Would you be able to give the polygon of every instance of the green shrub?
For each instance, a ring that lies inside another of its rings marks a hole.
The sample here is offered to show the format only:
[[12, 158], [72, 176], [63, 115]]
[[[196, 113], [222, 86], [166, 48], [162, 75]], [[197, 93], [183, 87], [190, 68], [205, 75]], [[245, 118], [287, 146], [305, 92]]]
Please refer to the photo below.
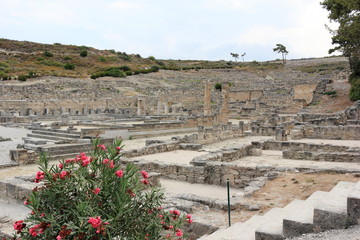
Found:
[[126, 72], [127, 71], [131, 71], [131, 68], [125, 65], [124, 66], [120, 66], [119, 69]]
[[153, 56], [149, 56], [148, 59], [152, 61], [156, 61], [156, 58]]
[[107, 75], [105, 76], [118, 77], [126, 77], [126, 74], [118, 68], [110, 68], [108, 69], [107, 69], [105, 73]]
[[216, 83], [215, 85], [215, 89], [219, 91], [223, 90], [222, 89], [222, 84], [220, 83]]
[[125, 71], [125, 74], [128, 76], [130, 76], [134, 73], [131, 71]]
[[123, 60], [126, 61], [131, 61], [131, 57], [125, 52], [121, 53], [122, 52], [117, 52], [118, 57]]
[[152, 68], [150, 68], [152, 72], [158, 72], [160, 68], [158, 67], [160, 66], [154, 65], [152, 66], [150, 67]]
[[82, 50], [80, 53], [81, 58], [82, 57], [86, 57], [88, 54], [87, 50]]
[[353, 79], [353, 81], [351, 85], [349, 96], [351, 101], [355, 101], [360, 100], [360, 77], [356, 78], [358, 79]]
[[75, 69], [75, 65], [71, 63], [68, 63], [64, 65], [64, 69], [69, 70], [74, 70]]
[[38, 76], [36, 72], [30, 71], [27, 75], [28, 78], [36, 78]]
[[66, 61], [73, 59], [69, 56], [65, 56], [64, 59]]
[[46, 51], [42, 54], [46, 57], [53, 57], [53, 53], [49, 52], [50, 51]]
[[19, 81], [26, 81], [27, 79], [27, 75], [19, 75], [18, 78]]
[[106, 57], [102, 56], [101, 56], [97, 59], [101, 62], [107, 62], [107, 61]]
[[120, 159], [121, 141], [117, 140], [113, 145], [107, 148], [96, 139], [93, 143], [93, 151], [90, 156], [81, 153], [73, 159], [62, 160], [58, 165], [50, 165], [47, 155], [41, 155], [39, 162], [39, 170], [36, 174], [35, 183], [44, 182], [41, 186], [35, 188], [24, 202], [32, 212], [25, 220], [19, 220], [14, 223], [14, 228], [21, 239], [91, 239], [95, 240], [106, 239], [173, 239], [177, 239], [183, 235], [181, 228], [184, 222], [192, 223], [191, 215], [183, 215], [177, 210], [162, 210], [163, 194], [159, 188], [149, 185], [148, 173], [140, 170], [132, 164], [122, 165]]
[[337, 95], [337, 91], [330, 91], [322, 93], [325, 95], [329, 95], [329, 96], [333, 95]]
[[157, 64], [161, 66], [165, 66], [165, 63], [161, 61], [157, 60], [155, 61], [156, 63]]

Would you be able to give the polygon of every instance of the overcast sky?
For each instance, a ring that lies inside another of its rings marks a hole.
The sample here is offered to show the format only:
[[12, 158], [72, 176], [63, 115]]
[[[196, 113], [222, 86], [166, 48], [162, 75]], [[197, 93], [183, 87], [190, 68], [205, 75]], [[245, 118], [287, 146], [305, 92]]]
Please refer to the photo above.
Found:
[[215, 60], [231, 60], [230, 52], [242, 54], [246, 52], [245, 60], [250, 61], [254, 60], [261, 61], [280, 58], [280, 54], [276, 53], [272, 50], [278, 42], [285, 45], [289, 52], [289, 58], [325, 57], [331, 45], [331, 35], [325, 27], [329, 22], [327, 18], [328, 12], [321, 7], [319, 0], [0, 0], [0, 38], [31, 41], [45, 43], [58, 43], [90, 46], [101, 49], [112, 49], [123, 52], [139, 54], [144, 57], [153, 56], [160, 59], [192, 59]]

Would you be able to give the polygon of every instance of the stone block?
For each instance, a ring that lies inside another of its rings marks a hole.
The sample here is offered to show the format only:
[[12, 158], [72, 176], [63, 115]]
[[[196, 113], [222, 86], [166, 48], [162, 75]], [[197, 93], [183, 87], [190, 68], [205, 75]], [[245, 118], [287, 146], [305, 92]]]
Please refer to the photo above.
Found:
[[251, 155], [254, 156], [261, 156], [262, 154], [262, 150], [260, 149], [252, 149], [251, 151]]

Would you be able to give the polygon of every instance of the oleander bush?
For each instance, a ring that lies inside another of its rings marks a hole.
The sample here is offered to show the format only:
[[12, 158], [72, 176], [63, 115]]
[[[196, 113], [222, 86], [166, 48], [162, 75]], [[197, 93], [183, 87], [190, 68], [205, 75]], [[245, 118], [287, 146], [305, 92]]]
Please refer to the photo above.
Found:
[[24, 220], [15, 221], [14, 226], [16, 233], [14, 239], [22, 239], [26, 240], [37, 239], [54, 239], [58, 240], [65, 239], [87, 240], [114, 239], [134, 240], [141, 239], [155, 240], [162, 239], [180, 239], [184, 237], [181, 227], [184, 222], [192, 223], [191, 215], [184, 216], [177, 210], [165, 211], [161, 206], [163, 198], [163, 194], [158, 187], [149, 185], [148, 172], [138, 170], [132, 163], [125, 166], [120, 163], [122, 145], [120, 140], [116, 140], [112, 146], [106, 147], [96, 139], [93, 145], [93, 150], [92, 154], [81, 153], [73, 159], [62, 160], [56, 165], [50, 165], [47, 155], [42, 155], [39, 161], [39, 170], [36, 174], [35, 182], [40, 183], [23, 203], [31, 210], [31, 214]]

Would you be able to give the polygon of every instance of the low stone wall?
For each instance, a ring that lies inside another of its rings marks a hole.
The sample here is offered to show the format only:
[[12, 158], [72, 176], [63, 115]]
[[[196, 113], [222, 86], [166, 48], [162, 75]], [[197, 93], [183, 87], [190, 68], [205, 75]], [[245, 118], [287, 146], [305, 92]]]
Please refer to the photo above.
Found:
[[303, 128], [303, 138], [321, 139], [352, 140], [360, 140], [360, 126], [358, 125], [333, 126], [323, 126], [325, 127], [313, 126], [305, 125]]
[[126, 157], [128, 158], [140, 156], [152, 154], [165, 152], [170, 151], [172, 151], [180, 149], [180, 143], [177, 141], [167, 141], [161, 143], [161, 142], [145, 146], [145, 147], [137, 149], [130, 150], [126, 150], [122, 152], [124, 157]]
[[242, 137], [244, 133], [244, 122], [240, 121], [238, 125], [234, 125], [230, 122], [226, 125], [220, 125], [222, 126], [217, 125], [210, 128], [206, 128], [203, 126], [199, 126], [198, 129], [198, 137], [196, 141], [196, 143], [203, 144], [208, 144], [221, 141], [223, 140]]
[[253, 145], [239, 145], [239, 146], [213, 152], [212, 152], [208, 154], [196, 157], [191, 161], [192, 164], [197, 166], [205, 164], [210, 161], [225, 162], [230, 162], [236, 160], [237, 160], [243, 157], [252, 155], [252, 151], [254, 147]]
[[22, 165], [33, 163], [35, 163], [36, 159], [38, 158], [38, 154], [34, 151], [25, 149], [18, 149], [14, 150], [10, 150], [10, 159], [15, 162]]
[[286, 150], [297, 151], [304, 151], [315, 152], [319, 151], [324, 152], [343, 152], [354, 151], [359, 148], [355, 148], [347, 146], [343, 146], [327, 144], [318, 144], [308, 143], [294, 142], [290, 142], [276, 141], [269, 140], [262, 142], [256, 141], [252, 142], [255, 148], [260, 148], [264, 150], [273, 150], [282, 151]]
[[205, 166], [198, 166], [175, 164], [169, 164], [157, 161], [147, 162], [149, 161], [134, 160], [123, 158], [122, 160], [124, 164], [130, 162], [134, 163], [136, 165], [141, 169], [149, 171], [161, 173], [165, 177], [176, 180], [189, 182], [191, 183], [208, 184], [225, 186], [228, 178], [231, 187], [244, 188], [257, 178], [259, 177], [266, 176], [269, 170], [265, 168], [261, 169], [255, 167], [251, 168], [245, 167], [240, 167], [235, 164], [212, 161], [207, 162]]
[[343, 162], [360, 162], [360, 153], [342, 152], [317, 152], [297, 151], [296, 151], [287, 150], [283, 151], [283, 158], [290, 159], [302, 160], [321, 161]]

